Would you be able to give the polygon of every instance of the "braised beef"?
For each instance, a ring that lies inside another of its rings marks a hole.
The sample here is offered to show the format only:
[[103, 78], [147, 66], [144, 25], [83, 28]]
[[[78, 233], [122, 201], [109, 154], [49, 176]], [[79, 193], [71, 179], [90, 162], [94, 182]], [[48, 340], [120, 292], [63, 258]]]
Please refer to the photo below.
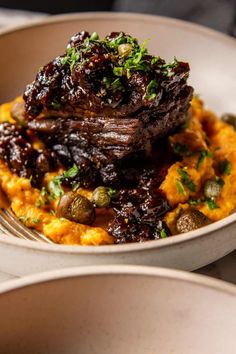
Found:
[[[189, 73], [189, 64], [175, 60], [169, 64], [159, 57], [149, 55], [144, 45], [140, 46], [136, 39], [122, 32], [113, 32], [101, 41], [96, 34], [89, 35], [86, 31], [73, 35], [68, 45], [66, 53], [56, 58], [40, 69], [34, 82], [28, 85], [24, 94], [26, 113], [29, 128], [37, 133], [46, 144], [57, 153], [62, 160], [70, 165], [82, 157], [87, 159], [100, 168], [115, 164], [135, 152], [144, 151], [146, 155], [150, 154], [151, 144], [162, 136], [167, 135], [187, 119], [189, 105], [192, 95], [192, 88], [186, 84]], [[124, 51], [120, 52], [120, 46], [129, 45], [130, 51], [123, 55]]]
[[128, 190], [121, 190], [117, 199], [118, 200], [113, 201], [113, 207], [116, 212], [116, 216], [110, 223], [108, 227], [108, 232], [112, 234], [116, 239], [116, 243], [133, 242], [141, 242], [152, 239], [157, 239], [169, 236], [170, 232], [166, 224], [162, 219], [166, 212], [170, 210], [170, 207], [165, 196], [160, 190], [147, 190], [139, 188], [138, 189]]
[[0, 124], [0, 159], [6, 162], [10, 169], [21, 177], [30, 178], [32, 186], [36, 187], [40, 187], [45, 173], [49, 171], [55, 167], [55, 156], [48, 151], [35, 150], [30, 143], [29, 138], [26, 134], [25, 130], [20, 127], [17, 127], [16, 125], [5, 122]]

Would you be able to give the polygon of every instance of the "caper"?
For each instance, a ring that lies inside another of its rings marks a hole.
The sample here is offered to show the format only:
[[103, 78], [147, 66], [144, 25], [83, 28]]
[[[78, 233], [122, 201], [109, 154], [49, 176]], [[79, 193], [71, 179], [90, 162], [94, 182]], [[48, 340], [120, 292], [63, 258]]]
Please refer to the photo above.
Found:
[[176, 224], [176, 228], [179, 233], [183, 233], [191, 231], [207, 225], [211, 222], [210, 221], [203, 213], [198, 210], [194, 208], [190, 208], [186, 210], [182, 212], [182, 213], [178, 218]]
[[86, 198], [74, 192], [68, 192], [63, 195], [60, 200], [57, 209], [57, 215], [58, 217], [62, 217], [75, 222], [83, 224], [90, 225], [95, 221], [95, 210], [92, 203]]
[[127, 57], [133, 49], [132, 45], [127, 43], [128, 44], [120, 44], [118, 47], [118, 51], [119, 55], [124, 56], [122, 57]]
[[227, 113], [226, 113], [222, 115], [221, 119], [228, 124], [233, 126], [234, 130], [236, 130], [236, 115]]
[[206, 198], [214, 198], [218, 197], [221, 191], [221, 187], [219, 183], [216, 182], [218, 181], [212, 180], [207, 180], [204, 186], [204, 194]]
[[24, 125], [26, 124], [25, 113], [25, 103], [23, 102], [15, 102], [12, 107], [11, 110], [11, 115], [20, 125]]
[[107, 188], [102, 186], [98, 187], [93, 191], [93, 192], [91, 200], [97, 207], [105, 207], [109, 206], [111, 199], [109, 195], [108, 196]]

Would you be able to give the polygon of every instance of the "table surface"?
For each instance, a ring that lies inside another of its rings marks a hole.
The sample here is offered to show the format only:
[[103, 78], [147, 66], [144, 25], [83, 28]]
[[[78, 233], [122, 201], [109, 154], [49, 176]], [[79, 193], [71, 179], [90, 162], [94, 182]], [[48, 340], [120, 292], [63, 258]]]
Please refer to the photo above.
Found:
[[[196, 271], [198, 273], [206, 275], [227, 281], [236, 284], [236, 250], [234, 252], [211, 264]], [[37, 19], [43, 18], [47, 14], [41, 14], [23, 11], [13, 10], [0, 9], [0, 27], [12, 26], [14, 25], [25, 24], [27, 21]], [[8, 280], [14, 278], [14, 277], [8, 274], [2, 273], [0, 271], [0, 282]]]

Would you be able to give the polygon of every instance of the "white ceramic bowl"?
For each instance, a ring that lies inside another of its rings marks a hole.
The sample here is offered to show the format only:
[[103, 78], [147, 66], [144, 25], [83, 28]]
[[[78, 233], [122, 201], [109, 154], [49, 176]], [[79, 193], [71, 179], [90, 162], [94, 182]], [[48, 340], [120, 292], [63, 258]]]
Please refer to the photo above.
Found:
[[83, 267], [51, 272], [32, 276], [0, 285], [0, 354], [16, 354], [20, 353], [29, 354], [73, 354], [77, 353], [86, 354], [177, 354], [231, 354], [236, 352], [235, 332], [236, 328], [236, 287], [229, 284], [194, 274], [158, 268], [126, 266], [104, 266], [100, 267]]
[[[26, 84], [33, 79], [38, 68], [56, 55], [63, 51], [68, 40], [73, 33], [83, 30], [96, 31], [103, 35], [110, 31], [127, 31], [142, 40], [150, 38], [149, 47], [154, 54], [159, 54], [169, 60], [176, 56], [189, 62], [192, 70], [190, 81], [207, 104], [218, 113], [227, 112], [236, 112], [236, 102], [235, 98], [236, 86], [236, 41], [224, 35], [199, 26], [172, 19], [144, 15], [117, 13], [89, 13], [58, 16], [30, 26], [21, 27], [15, 30], [0, 32], [0, 102], [7, 101], [22, 93]], [[193, 270], [212, 262], [230, 252], [236, 248], [236, 213], [223, 220], [198, 230], [178, 236], [156, 241], [152, 241], [140, 244], [131, 244], [115, 246], [96, 246], [82, 247], [40, 244], [35, 242], [28, 242], [1, 235], [0, 240], [0, 270], [15, 275], [22, 275], [45, 270], [80, 265], [121, 263], [128, 264], [157, 265], [188, 270]]]

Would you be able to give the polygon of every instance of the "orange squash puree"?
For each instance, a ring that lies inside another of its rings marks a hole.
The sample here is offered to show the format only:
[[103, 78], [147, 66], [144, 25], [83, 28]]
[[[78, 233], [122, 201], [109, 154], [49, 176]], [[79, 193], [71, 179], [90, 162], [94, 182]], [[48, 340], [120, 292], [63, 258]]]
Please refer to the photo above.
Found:
[[[229, 175], [225, 174], [220, 176], [224, 182], [220, 195], [215, 201], [217, 206], [215, 209], [210, 209], [206, 202], [193, 206], [206, 215], [210, 220], [215, 221], [219, 220], [229, 215], [236, 207], [236, 133], [233, 127], [219, 120], [212, 112], [205, 110], [201, 101], [197, 99], [193, 99], [192, 106], [192, 111], [193, 115], [188, 128], [182, 134], [181, 141], [184, 142], [184, 135], [189, 133], [191, 129], [192, 139], [187, 141], [194, 151], [194, 145], [198, 139], [198, 144], [202, 143], [202, 147], [206, 146], [206, 135], [209, 143], [208, 150], [213, 154], [213, 158], [207, 156], [197, 170], [196, 166], [198, 162], [199, 156], [185, 156], [182, 161], [172, 165], [168, 171], [167, 175], [160, 188], [165, 192], [170, 203], [175, 209], [165, 215], [165, 219], [173, 234], [176, 234], [175, 222], [178, 215], [181, 211], [190, 207], [187, 202], [189, 197], [196, 199], [202, 196], [202, 189], [205, 181], [210, 178], [215, 178], [216, 174], [215, 170], [218, 162], [226, 158], [231, 163], [231, 170]], [[179, 177], [177, 170], [180, 166], [184, 166], [194, 182], [196, 186], [196, 192], [192, 192], [185, 188], [185, 194], [179, 194], [176, 187], [176, 181]], [[179, 133], [169, 138], [178, 142]]]
[[[170, 144], [186, 144], [193, 153], [184, 156], [182, 160], [175, 163], [170, 167], [165, 178], [160, 187], [164, 192], [173, 209], [165, 215], [165, 220], [172, 233], [176, 233], [175, 225], [177, 216], [184, 210], [190, 207], [189, 198], [196, 200], [203, 197], [203, 187], [206, 180], [217, 177], [217, 165], [220, 160], [227, 159], [231, 165], [231, 172], [220, 176], [224, 182], [220, 195], [215, 201], [218, 208], [210, 209], [206, 202], [200, 201], [195, 207], [205, 214], [210, 220], [215, 221], [228, 216], [236, 207], [236, 133], [231, 126], [219, 120], [212, 112], [205, 110], [201, 101], [193, 98], [192, 105], [192, 116], [186, 127], [176, 134], [169, 137]], [[111, 209], [96, 209], [97, 218], [93, 226], [78, 224], [55, 216], [58, 199], [49, 200], [37, 189], [32, 187], [29, 179], [19, 177], [10, 171], [3, 161], [0, 161], [0, 187], [8, 198], [11, 208], [17, 217], [29, 227], [34, 228], [43, 233], [57, 243], [66, 244], [91, 245], [113, 244], [115, 239], [104, 230], [114, 214]], [[185, 185], [181, 194], [177, 187], [176, 181], [181, 179], [178, 169], [182, 169], [187, 172], [196, 189], [192, 191]], [[12, 103], [7, 103], [0, 106], [0, 122], [7, 121], [15, 123], [10, 114]], [[45, 175], [44, 186], [47, 187], [50, 180], [55, 176], [63, 172], [62, 170], [55, 173], [49, 173]], [[80, 188], [77, 192], [88, 198], [91, 198], [91, 191]], [[34, 148], [41, 148], [43, 144], [39, 141], [33, 140]], [[209, 152], [199, 164], [200, 151]], [[5, 207], [4, 195], [0, 193], [0, 207]]]
[[[52, 214], [58, 201], [49, 201], [45, 204], [44, 198], [41, 195], [39, 190], [32, 187], [29, 179], [19, 177], [11, 172], [5, 164], [0, 160], [0, 185], [10, 201], [10, 207], [18, 218], [24, 222], [26, 226], [34, 228], [42, 232], [51, 239], [57, 243], [70, 244], [91, 245], [110, 244], [114, 243], [114, 239], [101, 227], [92, 227], [75, 223], [65, 219], [59, 218]], [[102, 226], [104, 227], [105, 222]]]

